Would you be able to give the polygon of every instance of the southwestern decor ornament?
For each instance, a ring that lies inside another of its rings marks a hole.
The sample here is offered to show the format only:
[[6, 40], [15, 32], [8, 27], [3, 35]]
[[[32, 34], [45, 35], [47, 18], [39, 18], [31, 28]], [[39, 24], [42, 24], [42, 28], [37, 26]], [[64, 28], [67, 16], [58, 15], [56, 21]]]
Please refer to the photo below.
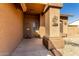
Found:
[[58, 17], [56, 16], [54, 16], [52, 20], [53, 24], [53, 26], [58, 26]]

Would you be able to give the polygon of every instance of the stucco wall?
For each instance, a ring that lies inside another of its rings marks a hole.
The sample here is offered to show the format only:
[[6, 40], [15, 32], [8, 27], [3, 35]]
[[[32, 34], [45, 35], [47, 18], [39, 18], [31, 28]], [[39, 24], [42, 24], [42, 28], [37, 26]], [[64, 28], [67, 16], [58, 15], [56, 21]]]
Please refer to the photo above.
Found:
[[68, 25], [68, 34], [67, 32], [68, 36], [69, 37], [79, 37], [79, 28], [78, 27], [74, 25], [70, 25], [69, 27]]
[[50, 31], [49, 22], [49, 9], [45, 14], [45, 36], [49, 37], [50, 32], [49, 34]]
[[63, 35], [67, 35], [68, 25], [67, 21], [68, 22], [67, 20], [63, 20]]
[[[60, 37], [60, 9], [56, 8], [50, 8], [49, 11], [50, 16], [49, 14], [50, 21], [49, 23], [50, 23], [49, 27], [50, 25], [50, 37]], [[59, 26], [55, 26], [52, 24], [54, 24], [53, 20], [58, 20], [56, 21], [58, 25]], [[56, 17], [56, 18], [55, 19], [55, 17]]]
[[41, 37], [45, 36], [45, 15], [40, 15], [40, 24], [39, 33]]
[[12, 4], [0, 4], [0, 55], [9, 55], [17, 45], [21, 40], [22, 39], [23, 31], [22, 33], [23, 29], [22, 31], [23, 27], [22, 29], [23, 24], [22, 26], [23, 21], [22, 23], [23, 19], [21, 10], [14, 8], [16, 7]]

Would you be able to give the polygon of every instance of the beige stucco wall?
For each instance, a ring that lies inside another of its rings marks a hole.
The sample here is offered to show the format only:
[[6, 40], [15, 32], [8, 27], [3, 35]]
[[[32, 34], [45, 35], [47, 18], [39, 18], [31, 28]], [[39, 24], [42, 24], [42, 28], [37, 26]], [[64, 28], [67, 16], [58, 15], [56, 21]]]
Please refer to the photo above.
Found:
[[69, 25], [68, 28], [68, 37], [79, 37], [79, 28], [77, 26], [73, 25]]
[[16, 7], [12, 4], [0, 4], [0, 55], [7, 55], [13, 51], [14, 49], [15, 47], [16, 49], [17, 44], [21, 41], [23, 33], [22, 30], [23, 32], [22, 28], [23, 30], [22, 25], [23, 27], [22, 23], [23, 19], [21, 10], [14, 8]]
[[[49, 21], [50, 25], [49, 24], [50, 30], [50, 37], [60, 37], [60, 9], [58, 8], [50, 8], [49, 11], [49, 15], [50, 13], [49, 17]], [[53, 20], [56, 20], [54, 19], [53, 19], [56, 15], [57, 19], [58, 26], [53, 26]]]
[[[51, 37], [60, 37], [60, 10], [57, 8], [49, 8], [49, 9], [45, 14], [45, 26], [46, 32], [46, 36]], [[54, 19], [53, 19], [56, 15], [57, 19], [58, 26], [53, 26], [53, 20], [56, 20]]]
[[50, 31], [49, 22], [49, 9], [45, 14], [45, 36], [48, 37], [49, 37], [50, 32], [49, 34]]
[[40, 15], [40, 24], [39, 33], [41, 37], [45, 36], [45, 15]]
[[68, 21], [67, 20], [63, 20], [63, 35], [66, 35], [68, 30]]

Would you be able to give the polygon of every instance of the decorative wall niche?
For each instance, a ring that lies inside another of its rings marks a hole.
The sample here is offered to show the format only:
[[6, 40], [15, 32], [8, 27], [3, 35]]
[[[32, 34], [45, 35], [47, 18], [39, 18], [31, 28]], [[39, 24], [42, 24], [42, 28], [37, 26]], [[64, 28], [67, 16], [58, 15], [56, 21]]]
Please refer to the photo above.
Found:
[[52, 20], [53, 24], [53, 26], [58, 26], [58, 17], [56, 16], [54, 16]]

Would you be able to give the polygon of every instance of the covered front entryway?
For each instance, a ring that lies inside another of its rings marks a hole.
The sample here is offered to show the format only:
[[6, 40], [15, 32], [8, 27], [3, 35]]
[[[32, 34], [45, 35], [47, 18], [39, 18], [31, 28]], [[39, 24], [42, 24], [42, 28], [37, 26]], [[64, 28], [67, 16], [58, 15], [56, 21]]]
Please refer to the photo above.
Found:
[[[42, 4], [38, 3], [40, 4], [34, 3], [28, 3], [24, 4], [21, 4], [24, 14], [23, 25], [23, 38], [37, 38], [38, 37], [39, 39], [40, 35], [39, 33], [40, 29], [40, 24], [41, 26], [40, 21], [40, 15], [42, 14], [45, 7], [45, 4]], [[43, 19], [42, 18], [42, 20], [43, 20]]]
[[[52, 20], [53, 18], [58, 20], [59, 22], [60, 15], [60, 11], [59, 13], [60, 7], [56, 7], [56, 4], [53, 9], [53, 6], [51, 4], [47, 4], [46, 6], [46, 4], [34, 3], [19, 3], [17, 4], [0, 4], [0, 8], [1, 14], [0, 18], [2, 19], [0, 22], [1, 30], [0, 35], [1, 33], [0, 38], [0, 55], [10, 55], [12, 52], [12, 55], [27, 55], [25, 56], [30, 55], [48, 55], [46, 48], [44, 47], [42, 43], [42, 39], [38, 38], [39, 37], [43, 38], [44, 36], [49, 37], [47, 38], [51, 40], [56, 42], [53, 42], [57, 45], [61, 45], [59, 46], [63, 45], [59, 43], [61, 41], [58, 39], [56, 40], [55, 38], [55, 40], [51, 37], [55, 37], [59, 36], [60, 32], [59, 31], [59, 23], [57, 23], [57, 26], [53, 26]], [[22, 44], [19, 44], [20, 43]], [[43, 54], [44, 53], [46, 54]]]
[[[55, 4], [54, 8], [51, 4], [50, 6], [42, 4], [33, 4], [29, 3], [31, 4], [25, 3], [27, 4], [23, 4], [24, 10], [23, 8], [24, 13], [23, 11], [24, 16], [23, 23], [23, 35], [24, 33], [23, 37], [24, 39], [21, 43], [12, 54], [12, 55], [16, 55], [31, 56], [45, 56], [49, 55], [48, 51], [52, 51], [50, 52], [54, 55], [58, 54], [59, 56], [60, 54], [57, 50], [56, 48], [61, 48], [63, 44], [62, 42], [61, 44], [61, 40], [63, 42], [60, 36], [60, 9], [62, 6], [60, 4], [56, 6]], [[48, 45], [45, 45], [52, 48], [49, 49], [48, 47], [48, 50], [43, 46], [44, 42]], [[39, 38], [39, 37], [43, 38], [44, 36], [48, 38], [46, 43], [45, 39], [43, 40]], [[54, 22], [52, 21], [57, 20]], [[54, 48], [55, 50], [52, 49]], [[49, 41], [50, 39], [50, 43]], [[55, 48], [54, 46], [55, 44]]]
[[[40, 40], [40, 33], [39, 35], [40, 27], [41, 26], [43, 26], [39, 23], [42, 22], [43, 24], [42, 20], [45, 20], [40, 17], [40, 16], [42, 13], [44, 9], [45, 5], [46, 4], [36, 4], [28, 3], [30, 4], [27, 3], [25, 4], [21, 4], [21, 5], [23, 8], [24, 13], [22, 14], [24, 15], [23, 18], [24, 16], [23, 23], [23, 38], [24, 38], [17, 48], [13, 51], [11, 55], [14, 56], [45, 56], [49, 55], [48, 52], [48, 51], [44, 46], [42, 40], [41, 38]], [[41, 22], [40, 20], [41, 18]]]

